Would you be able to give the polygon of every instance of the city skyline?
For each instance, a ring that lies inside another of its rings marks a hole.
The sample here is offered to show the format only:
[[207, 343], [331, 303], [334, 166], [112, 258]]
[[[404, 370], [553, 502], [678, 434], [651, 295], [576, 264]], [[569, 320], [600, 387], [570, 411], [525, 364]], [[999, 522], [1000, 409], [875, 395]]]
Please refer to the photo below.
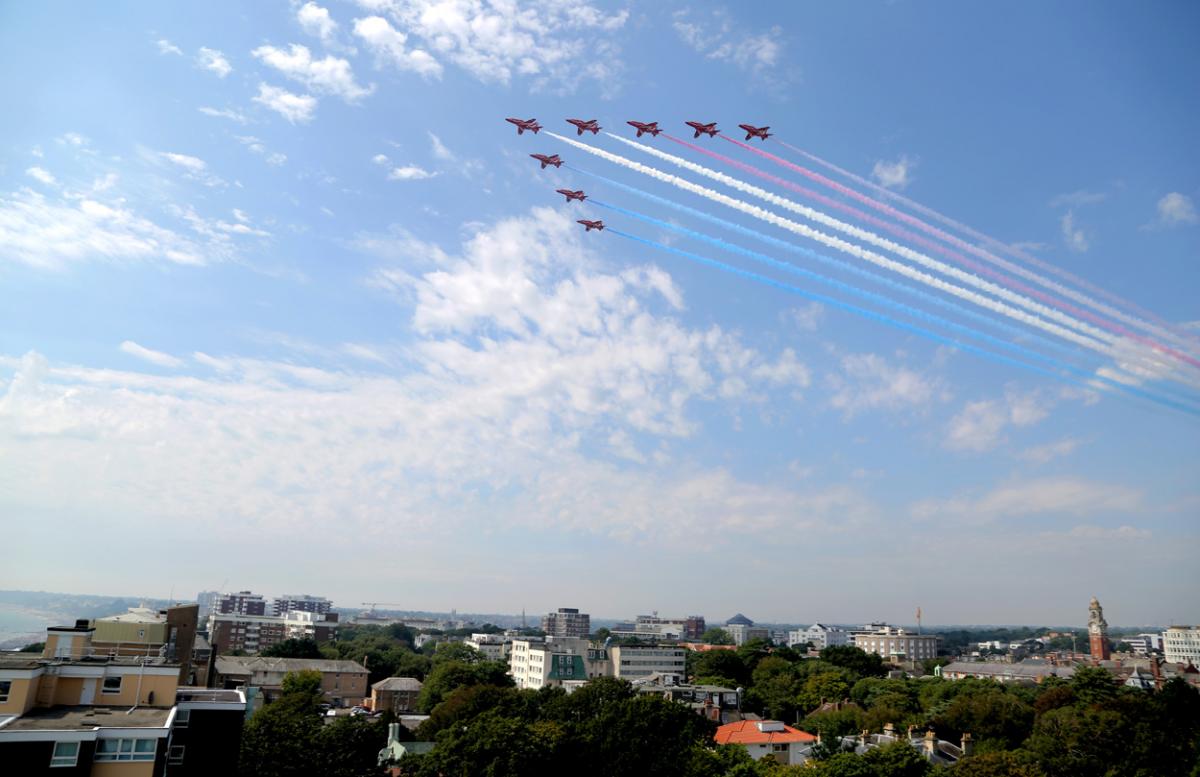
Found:
[[[1200, 420], [1185, 412], [1004, 365], [615, 238], [620, 228], [714, 257], [717, 250], [554, 193], [588, 189], [595, 200], [617, 195], [572, 167], [655, 188], [548, 135], [633, 154], [604, 132], [633, 138], [628, 120], [652, 121], [691, 142], [686, 120], [771, 127], [759, 148], [802, 162], [785, 141], [1056, 265], [1161, 316], [1194, 346], [1199, 327], [1200, 118], [1189, 92], [1200, 58], [1191, 38], [1200, 9], [1048, 8], [1025, 2], [1020, 13], [981, 7], [749, 7], [532, 2], [531, 18], [504, 17], [479, 4], [362, 0], [356, 3], [205, 4], [201, 7], [18, 5], [1, 10], [0, 78], [13, 120], [0, 129], [0, 517], [16, 555], [6, 559], [5, 588], [156, 592], [213, 590], [312, 591], [337, 601], [408, 600], [434, 610], [624, 613], [745, 613], [759, 622], [908, 622], [919, 605], [928, 623], [1082, 624], [1094, 595], [1113, 624], [1200, 623], [1200, 564]], [[1195, 402], [1196, 372], [1185, 365], [1177, 385], [1152, 372], [1136, 384]], [[578, 136], [566, 117], [597, 118], [604, 131]], [[536, 117], [546, 129], [519, 135], [505, 117]], [[585, 233], [574, 221], [603, 215], [610, 230]], [[540, 169], [532, 154], [561, 154], [567, 165]], [[696, 145], [737, 154], [728, 143], [700, 136]], [[665, 137], [637, 142], [682, 155]]]

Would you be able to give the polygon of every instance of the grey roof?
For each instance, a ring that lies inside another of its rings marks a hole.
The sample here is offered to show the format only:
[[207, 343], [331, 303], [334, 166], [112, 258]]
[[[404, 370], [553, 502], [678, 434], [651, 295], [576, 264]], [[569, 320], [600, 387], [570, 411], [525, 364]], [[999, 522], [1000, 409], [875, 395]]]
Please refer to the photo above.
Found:
[[355, 661], [343, 660], [286, 658], [255, 656], [219, 656], [215, 663], [217, 673], [225, 675], [250, 674], [254, 672], [272, 672], [283, 673], [312, 670], [324, 673], [367, 674], [368, 669]]
[[384, 691], [420, 691], [422, 688], [422, 683], [415, 678], [409, 677], [389, 677], [372, 685], [372, 689]]
[[51, 708], [31, 710], [5, 726], [4, 731], [37, 730], [89, 730], [100, 727], [143, 728], [160, 728], [164, 726], [171, 712], [171, 707], [139, 707], [135, 708], [103, 706], [61, 706]]
[[754, 622], [742, 613], [738, 613], [726, 621], [726, 625], [741, 625], [750, 626], [754, 625]]
[[960, 662], [953, 662], [941, 668], [943, 673], [959, 673], [986, 676], [1009, 677], [1015, 679], [1025, 679], [1034, 680], [1053, 675], [1065, 678], [1073, 676], [1075, 669], [1071, 666], [1055, 666], [1044, 663], [1032, 663]]

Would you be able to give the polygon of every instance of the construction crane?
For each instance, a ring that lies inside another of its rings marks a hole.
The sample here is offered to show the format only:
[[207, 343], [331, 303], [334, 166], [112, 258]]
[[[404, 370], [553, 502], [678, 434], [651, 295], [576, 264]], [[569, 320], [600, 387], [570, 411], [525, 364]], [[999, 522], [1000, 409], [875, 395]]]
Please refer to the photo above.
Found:
[[361, 605], [370, 607], [369, 613], [374, 614], [377, 606], [398, 607], [404, 606], [400, 603], [376, 602], [362, 602]]

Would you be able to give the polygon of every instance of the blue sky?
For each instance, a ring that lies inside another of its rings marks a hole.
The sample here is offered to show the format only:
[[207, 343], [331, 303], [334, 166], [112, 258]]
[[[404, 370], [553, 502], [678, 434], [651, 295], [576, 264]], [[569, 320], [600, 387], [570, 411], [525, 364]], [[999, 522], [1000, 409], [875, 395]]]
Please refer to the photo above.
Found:
[[[568, 605], [613, 618], [652, 610], [797, 622], [907, 621], [920, 605], [928, 622], [1081, 623], [1095, 594], [1113, 623], [1197, 622], [1200, 418], [1000, 364], [604, 233], [584, 234], [572, 221], [582, 217], [743, 267], [752, 264], [588, 204], [566, 206], [553, 188], [584, 188], [595, 198], [715, 232], [565, 169], [540, 172], [528, 153], [559, 153], [570, 163], [765, 232], [754, 220], [591, 157], [542, 134], [518, 137], [504, 116], [527, 116], [575, 139], [563, 117], [593, 118], [624, 137], [627, 119], [653, 120], [682, 137], [684, 119], [771, 125], [767, 149], [803, 163], [781, 140], [849, 169], [1108, 289], [1186, 330], [1198, 321], [1200, 159], [1194, 36], [1200, 10], [1187, 2], [1132, 9], [1080, 3], [705, 4], [366, 0], [328, 3], [10, 4], [0, 10], [0, 295], [0, 512], [9, 540], [4, 587], [156, 595], [230, 586], [272, 593], [307, 589], [348, 605], [370, 599], [409, 602], [413, 608], [537, 612]], [[1196, 395], [1193, 369], [1143, 384]], [[585, 142], [684, 175], [601, 134]], [[766, 163], [715, 139], [704, 145], [756, 166]], [[718, 168], [660, 137], [654, 147]]]

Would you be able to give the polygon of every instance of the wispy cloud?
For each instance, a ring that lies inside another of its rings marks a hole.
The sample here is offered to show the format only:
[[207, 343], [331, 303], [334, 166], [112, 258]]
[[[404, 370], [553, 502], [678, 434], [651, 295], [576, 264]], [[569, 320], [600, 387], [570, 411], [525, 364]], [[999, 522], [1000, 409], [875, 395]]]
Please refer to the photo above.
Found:
[[375, 86], [363, 87], [356, 82], [351, 65], [348, 60], [329, 55], [319, 59], [314, 58], [307, 47], [299, 44], [291, 44], [287, 50], [268, 45], [261, 46], [253, 50], [252, 54], [266, 65], [273, 68], [286, 77], [304, 85], [307, 90], [316, 94], [336, 96], [351, 103], [371, 94]]
[[912, 182], [912, 172], [916, 165], [916, 160], [910, 158], [904, 154], [899, 160], [892, 162], [881, 160], [877, 160], [872, 170], [872, 177], [882, 186], [893, 189], [902, 190]]
[[1057, 195], [1049, 203], [1050, 207], [1055, 208], [1065, 207], [1072, 208], [1077, 208], [1088, 205], [1100, 203], [1107, 199], [1107, 192], [1084, 189]]
[[167, 161], [184, 172], [185, 177], [199, 182], [210, 187], [220, 187], [227, 184], [223, 179], [209, 171], [207, 163], [198, 157], [175, 152], [157, 152], [160, 158]]
[[443, 72], [443, 67], [434, 57], [424, 50], [407, 46], [408, 36], [393, 27], [388, 20], [378, 15], [354, 20], [354, 35], [361, 39], [369, 51], [374, 55], [377, 67], [390, 66], [402, 71], [412, 72], [427, 78], [439, 78]]
[[57, 182], [56, 178], [48, 171], [38, 166], [31, 166], [25, 170], [26, 175], [31, 177], [46, 185], [55, 185]]
[[929, 519], [943, 517], [971, 522], [986, 522], [998, 519], [1032, 515], [1088, 515], [1101, 512], [1132, 512], [1141, 509], [1143, 500], [1141, 491], [1112, 483], [1076, 478], [1043, 478], [1011, 483], [978, 496], [963, 496], [945, 500], [925, 500], [912, 505], [911, 512], [915, 518]]
[[1083, 229], [1077, 225], [1073, 209], [1068, 211], [1061, 217], [1060, 226], [1063, 241], [1067, 248], [1078, 253], [1086, 252], [1090, 246], [1089, 238]]
[[438, 173], [429, 171], [415, 164], [393, 166], [390, 158], [383, 154], [377, 154], [372, 159], [372, 163], [388, 169], [387, 179], [392, 180], [420, 180], [435, 177]]
[[253, 98], [254, 101], [278, 113], [291, 123], [307, 123], [313, 118], [318, 100], [312, 95], [291, 93], [284, 89], [263, 83], [259, 83], [259, 94]]
[[940, 380], [908, 367], [892, 363], [882, 356], [870, 353], [846, 355], [841, 360], [841, 371], [829, 377], [834, 389], [830, 399], [831, 406], [850, 418], [866, 410], [921, 410], [933, 403], [948, 400], [948, 395]]
[[1003, 399], [968, 402], [964, 407], [949, 423], [944, 442], [947, 449], [980, 452], [993, 449], [1003, 438], [1004, 431], [1009, 427], [1028, 427], [1044, 419], [1049, 412], [1050, 402], [1037, 393], [1025, 393], [1009, 390]]
[[1200, 223], [1200, 217], [1197, 212], [1194, 202], [1186, 195], [1176, 192], [1172, 192], [1163, 196], [1157, 203], [1157, 212], [1156, 225], [1164, 227]]
[[1081, 443], [1079, 439], [1067, 437], [1063, 439], [1026, 449], [1018, 454], [1018, 458], [1033, 464], [1045, 464], [1055, 459], [1068, 456], [1078, 449]]
[[201, 47], [197, 53], [196, 62], [197, 66], [212, 73], [223, 79], [233, 71], [233, 68], [221, 51], [205, 47]]
[[197, 110], [205, 115], [218, 118], [224, 118], [240, 124], [246, 124], [248, 119], [245, 115], [237, 111], [230, 109], [219, 109], [208, 106], [200, 106]]
[[166, 39], [159, 39], [156, 44], [160, 54], [166, 55], [168, 54], [182, 56], [183, 54], [181, 49]]
[[119, 347], [121, 351], [140, 359], [164, 367], [178, 367], [183, 364], [183, 360], [161, 351], [150, 349], [130, 340], [126, 340], [121, 343]]

